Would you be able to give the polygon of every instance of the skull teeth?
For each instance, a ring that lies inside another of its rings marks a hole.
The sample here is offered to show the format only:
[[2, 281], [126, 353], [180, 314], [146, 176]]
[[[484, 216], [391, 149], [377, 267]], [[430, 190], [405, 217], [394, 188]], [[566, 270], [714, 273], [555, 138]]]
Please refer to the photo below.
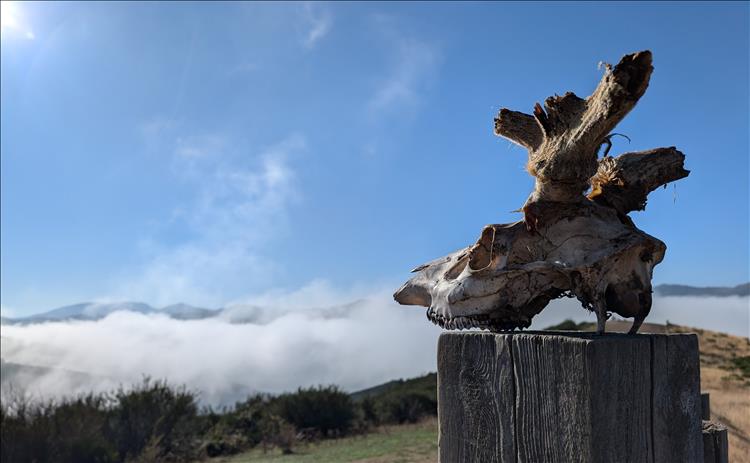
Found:
[[427, 318], [434, 323], [446, 329], [455, 329], [459, 330], [475, 328], [486, 329], [491, 329], [490, 317], [485, 315], [466, 317], [462, 316], [454, 317], [446, 317], [438, 313], [432, 309], [427, 309]]
[[529, 323], [527, 319], [525, 322], [521, 320], [511, 321], [506, 321], [503, 323], [498, 323], [501, 317], [490, 314], [480, 314], [468, 316], [464, 316], [448, 317], [441, 314], [432, 308], [426, 310], [426, 315], [429, 320], [442, 328], [450, 330], [459, 330], [475, 328], [494, 331], [506, 331], [518, 328], [528, 327]]

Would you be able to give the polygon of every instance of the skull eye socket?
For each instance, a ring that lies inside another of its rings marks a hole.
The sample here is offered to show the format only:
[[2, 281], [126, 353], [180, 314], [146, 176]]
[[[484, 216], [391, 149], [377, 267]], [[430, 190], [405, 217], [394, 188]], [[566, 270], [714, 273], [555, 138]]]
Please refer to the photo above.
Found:
[[473, 271], [478, 271], [487, 268], [491, 264], [493, 257], [493, 246], [495, 238], [495, 227], [489, 226], [483, 229], [479, 240], [472, 248], [469, 254], [469, 268]]
[[453, 280], [457, 278], [466, 267], [469, 260], [469, 254], [465, 254], [465, 255], [458, 259], [456, 263], [443, 275], [446, 280]]

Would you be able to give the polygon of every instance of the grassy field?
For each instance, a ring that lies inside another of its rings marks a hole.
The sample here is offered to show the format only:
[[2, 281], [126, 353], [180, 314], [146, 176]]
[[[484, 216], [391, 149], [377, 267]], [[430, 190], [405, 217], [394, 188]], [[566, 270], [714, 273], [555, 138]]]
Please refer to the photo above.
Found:
[[372, 433], [366, 435], [333, 440], [297, 447], [293, 455], [282, 455], [276, 450], [264, 454], [260, 449], [230, 458], [210, 460], [214, 462], [229, 463], [263, 463], [267, 462], [280, 463], [341, 463], [345, 462], [376, 463], [431, 463], [437, 461], [437, 420], [431, 419], [418, 424], [397, 426], [385, 426]]

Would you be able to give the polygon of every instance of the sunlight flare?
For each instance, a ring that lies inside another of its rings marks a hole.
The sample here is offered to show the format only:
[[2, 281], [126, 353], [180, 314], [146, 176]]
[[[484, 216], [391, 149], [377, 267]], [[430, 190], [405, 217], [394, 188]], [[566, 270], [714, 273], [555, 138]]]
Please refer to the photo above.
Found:
[[27, 39], [32, 40], [36, 37], [30, 27], [23, 23], [18, 2], [12, 1], [2, 1], [0, 4], [0, 30], [4, 33], [11, 33], [23, 36]]

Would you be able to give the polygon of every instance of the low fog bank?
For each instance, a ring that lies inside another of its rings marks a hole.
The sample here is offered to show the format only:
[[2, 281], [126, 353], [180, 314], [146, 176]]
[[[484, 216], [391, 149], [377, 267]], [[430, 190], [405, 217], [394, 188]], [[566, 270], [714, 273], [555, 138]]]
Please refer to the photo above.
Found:
[[[252, 392], [283, 392], [302, 386], [336, 384], [351, 392], [393, 379], [416, 376], [436, 369], [436, 340], [441, 330], [426, 320], [423, 309], [397, 306], [387, 292], [370, 296], [334, 310], [300, 307], [280, 313], [272, 320], [267, 310], [261, 323], [234, 324], [222, 318], [188, 321], [175, 320], [164, 315], [117, 312], [97, 321], [52, 322], [33, 325], [2, 325], [3, 383], [15, 379], [24, 390], [36, 396], [60, 395], [95, 390], [110, 390], [119, 384], [128, 385], [141, 380], [143, 376], [162, 378], [200, 392], [202, 401], [208, 404], [230, 404]], [[10, 377], [19, 367], [8, 363], [55, 368], [51, 371], [40, 368]], [[81, 381], [87, 375], [90, 381]]]
[[[663, 324], [668, 321], [673, 324], [712, 330], [745, 337], [750, 337], [750, 297], [726, 297], [672, 296], [663, 297], [655, 295], [651, 311], [645, 322]], [[582, 308], [580, 303], [575, 299], [564, 298], [554, 301], [541, 313], [534, 318], [531, 329], [542, 329], [568, 318], [572, 319], [578, 322], [585, 321], [595, 322], [596, 318], [594, 314]]]
[[[184, 321], [172, 319], [163, 314], [117, 312], [97, 321], [52, 322], [34, 325], [2, 325], [3, 389], [12, 381], [29, 393], [39, 396], [67, 395], [92, 390], [106, 390], [140, 381], [143, 376], [162, 378], [200, 392], [202, 402], [214, 405], [230, 404], [252, 392], [276, 393], [319, 384], [338, 384], [346, 390], [353, 391], [398, 378], [413, 377], [436, 369], [436, 342], [441, 330], [427, 321], [422, 308], [397, 306], [387, 290], [354, 299], [352, 294], [332, 294], [328, 297], [299, 294], [277, 294], [274, 299], [255, 300], [247, 307], [264, 312], [257, 323], [234, 324], [225, 318]], [[647, 321], [694, 326], [748, 337], [749, 332], [748, 297], [657, 297]], [[563, 299], [553, 303], [534, 320], [533, 329], [541, 329], [566, 319], [595, 321], [595, 317], [573, 299]], [[29, 369], [14, 364], [38, 367]], [[357, 301], [342, 305], [343, 300]]]

